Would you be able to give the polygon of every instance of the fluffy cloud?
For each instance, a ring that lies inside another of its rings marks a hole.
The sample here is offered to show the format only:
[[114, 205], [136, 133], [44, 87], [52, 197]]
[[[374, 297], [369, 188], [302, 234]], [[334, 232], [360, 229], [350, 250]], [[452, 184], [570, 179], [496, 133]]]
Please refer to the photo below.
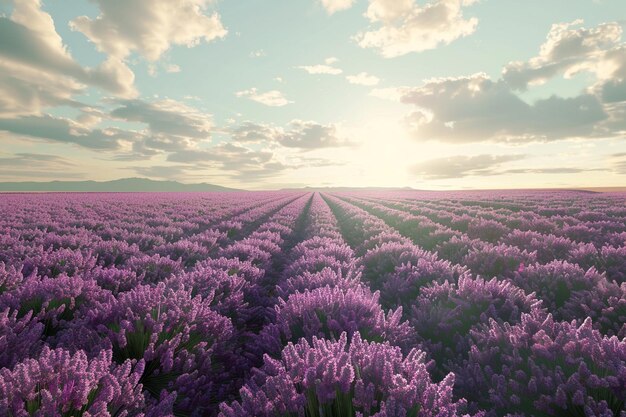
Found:
[[209, 139], [213, 127], [211, 116], [185, 104], [171, 99], [167, 99], [151, 102], [136, 100], [120, 100], [116, 102], [121, 105], [110, 113], [112, 117], [129, 121], [147, 124], [152, 135], [163, 135], [194, 139]]
[[[493, 82], [485, 73], [463, 77], [426, 80], [422, 86], [415, 88], [399, 88], [391, 92], [387, 89], [375, 90], [370, 94], [380, 97], [400, 96], [401, 101], [415, 106], [415, 111], [406, 118], [407, 124], [416, 137], [453, 142], [506, 141], [516, 142], [545, 141], [573, 138], [619, 137], [626, 133], [626, 43], [621, 42], [622, 28], [618, 23], [603, 23], [594, 28], [581, 28], [582, 21], [553, 25], [538, 55], [526, 62], [511, 62], [504, 68], [502, 79]], [[555, 95], [529, 103], [523, 100], [517, 92], [560, 75], [567, 78], [583, 71], [594, 74], [596, 81], [577, 96], [564, 98]]]
[[331, 15], [339, 11], [346, 10], [352, 7], [356, 0], [321, 0], [322, 5], [327, 12]]
[[377, 85], [381, 80], [375, 76], [369, 74], [365, 72], [360, 73], [355, 75], [349, 75], [345, 78], [352, 84], [367, 86], [373, 86]]
[[331, 57], [325, 60], [324, 64], [311, 65], [305, 66], [299, 66], [298, 68], [303, 70], [313, 75], [325, 74], [328, 75], [338, 75], [343, 73], [342, 69], [332, 66], [339, 60], [337, 58]]
[[[74, 120], [46, 115], [11, 118], [0, 118], [0, 130], [13, 134], [57, 142], [74, 144], [90, 149], [114, 151], [124, 151], [114, 156], [114, 159], [125, 160], [147, 159], [164, 152], [173, 152], [195, 148], [201, 143], [210, 140], [213, 127], [211, 116], [183, 103], [168, 98], [151, 102], [135, 99], [117, 99], [110, 102], [117, 106], [109, 113], [97, 108], [83, 107], [79, 116]], [[103, 120], [139, 123], [146, 125], [145, 129], [135, 130], [126, 130], [119, 128], [96, 129]]]
[[273, 142], [276, 138], [281, 133], [281, 129], [275, 127], [270, 125], [254, 123], [255, 122], [246, 121], [232, 130], [231, 134], [235, 141], [243, 143], [250, 143]]
[[136, 133], [115, 128], [99, 129], [89, 129], [72, 120], [64, 118], [56, 118], [49, 115], [41, 116], [27, 116], [11, 119], [0, 119], [0, 131], [5, 131], [17, 135], [38, 139], [42, 139], [54, 142], [73, 144], [95, 150], [120, 150], [123, 142], [133, 142], [143, 137]]
[[379, 25], [378, 29], [357, 34], [355, 38], [361, 48], [373, 48], [379, 51], [383, 56], [388, 58], [400, 56], [413, 52], [419, 52], [435, 48], [443, 44], [448, 44], [457, 39], [472, 34], [476, 29], [478, 22], [476, 18], [466, 18], [463, 14], [463, 8], [472, 4], [476, 0], [434, 0], [422, 7], [413, 0], [370, 0], [366, 15], [371, 23]]
[[332, 124], [324, 125], [311, 121], [292, 120], [289, 124], [287, 128], [276, 127], [271, 125], [246, 122], [232, 130], [232, 136], [235, 141], [243, 143], [251, 143], [251, 142], [272, 144], [290, 148], [295, 148], [303, 150], [309, 150], [336, 147], [349, 146], [351, 143], [339, 136], [337, 126]]
[[340, 69], [327, 65], [321, 64], [317, 64], [319, 65], [303, 66], [297, 67], [302, 69], [310, 74], [315, 75], [323, 74], [330, 75], [338, 75], [344, 72]]
[[[120, 151], [113, 158], [117, 160], [129, 160], [148, 159], [159, 154], [197, 148], [199, 144], [210, 139], [213, 125], [211, 116], [187, 105], [174, 100], [167, 99], [150, 102], [135, 99], [131, 100], [115, 99], [112, 103], [118, 106], [109, 113], [96, 108], [82, 107], [82, 112], [75, 120], [47, 115], [18, 117], [11, 119], [0, 119], [0, 130], [23, 136], [57, 142], [73, 144], [95, 150]], [[114, 128], [99, 129], [95, 128], [104, 120], [110, 121], [121, 120], [127, 122], [146, 124], [146, 129], [134, 130]]]
[[281, 107], [294, 102], [288, 100], [283, 94], [283, 93], [277, 90], [273, 90], [266, 92], [261, 93], [255, 87], [250, 89], [241, 91], [234, 93], [238, 97], [247, 98], [251, 100], [262, 104], [267, 106], [276, 107]]
[[388, 87], [384, 88], [375, 88], [370, 91], [369, 95], [383, 100], [387, 100], [391, 101], [400, 102], [402, 98], [406, 92], [412, 89], [409, 87]]
[[433, 79], [426, 82], [420, 87], [402, 90], [401, 102], [414, 105], [417, 109], [406, 118], [407, 124], [416, 137], [454, 142], [503, 141], [519, 142], [530, 141], [546, 141], [577, 137], [586, 137], [602, 133], [607, 134], [616, 133], [602, 131], [602, 122], [607, 121], [609, 116], [596, 96], [591, 94], [584, 94], [571, 98], [562, 98], [555, 96], [528, 104], [516, 95], [507, 83], [500, 81], [493, 81], [483, 73], [465, 77]]
[[496, 169], [505, 163], [526, 158], [524, 155], [488, 155], [484, 154], [475, 156], [456, 156], [432, 159], [416, 164], [410, 168], [411, 172], [426, 179], [446, 179], [459, 178], [469, 176], [478, 176], [495, 175], [498, 173]]
[[73, 59], [56, 30], [51, 16], [43, 11], [39, 0], [20, 0], [15, 2], [11, 18], [0, 17], [0, 55], [0, 116], [14, 116], [38, 114], [42, 108], [61, 104], [79, 106], [71, 97], [81, 92], [88, 86], [95, 86], [106, 90], [118, 96], [129, 97], [136, 95], [134, 87], [134, 73], [119, 59], [111, 57], [96, 68], [84, 68]]
[[70, 78], [62, 77], [22, 65], [0, 60], [0, 117], [15, 117], [39, 114], [43, 108], [50, 106], [65, 105], [79, 107], [83, 104], [74, 100], [73, 96], [83, 91], [83, 85]]
[[[559, 74], [567, 78], [584, 71], [594, 73], [599, 80], [612, 81], [607, 86], [609, 95], [616, 90], [610, 87], [625, 88], [623, 82], [626, 75], [626, 44], [621, 43], [622, 27], [616, 22], [601, 24], [594, 28], [581, 27], [583, 20], [578, 20], [571, 23], [557, 24], [553, 25], [544, 44], [540, 48], [539, 55], [526, 62], [518, 61], [509, 63], [504, 69], [502, 78], [514, 88], [524, 90], [530, 85], [542, 84]], [[626, 96], [621, 96], [623, 101]]]
[[229, 143], [224, 143], [208, 149], [204, 149], [186, 150], [173, 153], [168, 156], [166, 161], [192, 165], [198, 169], [217, 168], [228, 173], [234, 178], [242, 180], [256, 179], [275, 176], [289, 167], [278, 161], [272, 152], [263, 150], [254, 150], [237, 144]]
[[209, 42], [225, 36], [227, 32], [223, 26], [217, 13], [206, 14], [210, 0], [95, 0], [100, 10], [100, 15], [94, 19], [82, 15], [71, 22], [72, 29], [82, 32], [102, 51], [112, 56], [122, 59], [135, 51], [150, 61], [155, 61], [173, 45], [185, 45], [191, 48], [203, 40]]
[[136, 139], [131, 143], [132, 148], [131, 152], [117, 155], [114, 159], [123, 160], [134, 160], [149, 159], [158, 154], [197, 149], [200, 144], [210, 141], [213, 129], [212, 116], [186, 104], [170, 99], [150, 101], [136, 100], [117, 100], [113, 102], [119, 106], [104, 117], [143, 124], [147, 127], [135, 133]]
[[314, 149], [343, 146], [347, 146], [347, 142], [338, 136], [336, 125], [322, 125], [314, 122], [294, 120], [289, 125], [289, 130], [281, 132], [276, 139], [282, 146], [303, 149]]

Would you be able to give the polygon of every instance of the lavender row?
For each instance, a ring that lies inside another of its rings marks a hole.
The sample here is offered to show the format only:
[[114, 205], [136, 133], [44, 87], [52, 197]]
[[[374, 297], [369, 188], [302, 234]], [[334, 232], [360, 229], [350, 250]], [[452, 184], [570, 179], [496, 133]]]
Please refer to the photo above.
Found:
[[352, 250], [343, 241], [331, 212], [319, 195], [315, 195], [309, 213], [310, 220], [300, 243], [291, 250], [288, 265], [283, 274], [283, 280], [277, 286], [278, 299], [275, 321], [260, 332], [257, 344], [264, 352], [263, 366], [253, 370], [253, 375], [240, 392], [241, 400], [221, 405], [221, 417], [248, 416], [302, 415], [315, 416], [338, 415], [393, 416], [420, 412], [425, 415], [458, 416], [466, 402], [452, 400], [453, 375], [439, 383], [432, 383], [423, 352], [413, 348], [405, 357], [394, 343], [406, 343], [412, 331], [406, 322], [400, 323], [400, 312], [390, 312], [386, 317], [378, 301], [378, 293], [372, 294], [360, 280], [360, 269], [356, 264]]
[[[208, 260], [191, 270], [171, 270], [159, 263], [151, 272], [161, 277], [153, 282], [135, 282], [128, 291], [115, 293], [98, 285], [90, 270], [78, 270], [71, 274], [64, 273], [42, 277], [32, 274], [21, 281], [14, 278], [23, 274], [15, 267], [3, 268], [3, 281], [3, 290], [0, 296], [0, 309], [3, 313], [0, 342], [6, 345], [1, 365], [5, 374], [1, 383], [0, 408], [13, 415], [28, 412], [51, 415], [52, 410], [67, 412], [72, 409], [94, 415], [108, 411], [107, 401], [114, 401], [109, 392], [104, 400], [99, 400], [99, 392], [115, 389], [116, 379], [104, 373], [92, 382], [72, 374], [64, 376], [63, 365], [79, 361], [85, 372], [93, 366], [102, 367], [104, 362], [91, 362], [101, 357], [109, 362], [103, 370], [109, 369], [111, 374], [127, 374], [132, 377], [132, 392], [138, 393], [130, 404], [119, 409], [121, 414], [171, 415], [173, 411], [181, 413], [204, 409], [226, 393], [234, 382], [232, 371], [225, 363], [232, 358], [232, 349], [237, 343], [236, 313], [246, 310], [246, 300], [240, 297], [253, 283], [244, 282], [245, 278], [262, 278], [264, 271], [254, 267], [251, 263], [265, 256], [244, 260], [234, 257]], [[276, 223], [266, 222], [245, 243], [256, 242], [274, 228], [286, 228], [301, 212], [308, 197], [302, 196], [271, 217]], [[39, 366], [47, 366], [49, 354], [63, 359], [63, 363], [52, 366], [50, 376], [38, 371], [36, 375], [22, 375], [39, 360]], [[224, 256], [237, 244], [218, 251]], [[64, 387], [58, 388], [59, 379], [67, 378]], [[53, 389], [61, 389], [64, 395], [56, 396]], [[280, 247], [273, 254], [279, 255]]]
[[[617, 194], [597, 198], [569, 193], [510, 192], [505, 194], [404, 192], [301, 195], [287, 192], [219, 195], [12, 195], [0, 201], [1, 219], [0, 274], [0, 415], [235, 416], [538, 416], [571, 415], [626, 417], [626, 285], [607, 278], [607, 269], [581, 267], [558, 243], [569, 238], [556, 235], [551, 248], [543, 239], [549, 234], [520, 227], [519, 219], [533, 217], [537, 226], [562, 219], [566, 224], [620, 222], [626, 217]], [[446, 211], [459, 218], [473, 216], [480, 228], [470, 232], [446, 225]], [[619, 237], [607, 228], [596, 227], [593, 243], [570, 240], [574, 245], [587, 247]], [[65, 254], [49, 264], [36, 257], [39, 245], [48, 240], [43, 252]], [[535, 259], [503, 264], [499, 259], [516, 257], [516, 250], [535, 255]], [[473, 250], [474, 262], [462, 251], [466, 243]], [[491, 233], [506, 226], [506, 234]], [[503, 273], [483, 273], [501, 267]]]
[[[442, 242], [436, 247], [437, 253], [457, 261], [487, 279], [494, 278], [508, 280], [523, 289], [529, 294], [534, 292], [554, 316], [561, 320], [583, 319], [590, 317], [594, 319], [594, 326], [605, 334], [626, 336], [626, 283], [619, 284], [608, 279], [606, 274], [601, 274], [592, 266], [585, 269], [574, 259], [563, 257], [543, 263], [534, 262], [538, 253], [544, 254], [551, 251], [541, 248], [522, 249], [504, 244], [494, 245], [464, 236], [453, 236], [450, 240]], [[366, 206], [409, 235], [418, 236], [414, 231], [419, 230], [419, 220], [410, 214], [371, 203]], [[558, 252], [558, 245], [548, 247]], [[579, 254], [585, 250], [573, 250], [572, 253]]]
[[[517, 409], [520, 415], [530, 415], [539, 411], [552, 415], [564, 410], [585, 415], [619, 415], [623, 406], [624, 394], [620, 387], [624, 384], [625, 368], [624, 355], [624, 317], [624, 286], [619, 287], [592, 270], [589, 279], [588, 291], [578, 291], [570, 302], [570, 308], [576, 309], [582, 319], [569, 323], [570, 335], [579, 325], [589, 329], [585, 339], [562, 338], [551, 342], [554, 347], [582, 350], [587, 345], [613, 346], [613, 350], [602, 354], [610, 358], [608, 363], [593, 354], [575, 354], [567, 360], [580, 365], [581, 360], [591, 370], [583, 377], [571, 366], [565, 368], [558, 362], [550, 362], [535, 357], [534, 347], [538, 342], [531, 337], [526, 346], [526, 361], [539, 361], [543, 367], [522, 367], [523, 372], [510, 373], [510, 364], [503, 362], [497, 349], [489, 358], [491, 363], [478, 356], [490, 345], [494, 328], [517, 328], [530, 321], [550, 321], [554, 318], [534, 293], [526, 292], [509, 280], [502, 281], [494, 279], [487, 281], [462, 274], [456, 282], [432, 283], [421, 287], [412, 301], [412, 323], [423, 348], [436, 360], [434, 375], [441, 377], [449, 372], [456, 374], [459, 381], [456, 385], [456, 396], [468, 399], [473, 410], [484, 409], [491, 415], [505, 415], [505, 410], [514, 414]], [[493, 394], [503, 381], [497, 379], [498, 374], [519, 390], [515, 394], [505, 390], [499, 398]], [[544, 278], [545, 271], [529, 268], [518, 276], [520, 284], [532, 276]], [[596, 311], [606, 315], [595, 325], [585, 310], [589, 303], [596, 304]], [[359, 216], [359, 210], [335, 200], [341, 208], [347, 212], [346, 218], [352, 221]], [[542, 389], [525, 389], [529, 381], [517, 383], [519, 378], [535, 381], [541, 377]], [[606, 291], [604, 300], [598, 302], [596, 289], [603, 286], [617, 292], [611, 297]], [[471, 369], [489, 370], [489, 376], [482, 374], [483, 380], [470, 380]], [[552, 271], [559, 275], [558, 268], [576, 268], [575, 273], [587, 274], [575, 266], [562, 264], [554, 265]], [[361, 224], [377, 224], [376, 219], [367, 218], [367, 213], [361, 213]], [[507, 395], [514, 395], [525, 400], [508, 402], [502, 407]], [[603, 327], [609, 335], [619, 333], [621, 338], [603, 335], [593, 327]], [[363, 242], [367, 243], [367, 226], [360, 226], [357, 231], [366, 233]], [[542, 295], [553, 295], [549, 286]], [[575, 282], [567, 282], [571, 289], [578, 287]], [[512, 349], [513, 360], [521, 352]], [[402, 261], [396, 261], [395, 269], [402, 266]], [[571, 385], [574, 378], [579, 380], [577, 386]], [[565, 394], [548, 396], [551, 391]], [[550, 287], [562, 290], [559, 284]], [[388, 283], [390, 278], [384, 278], [383, 282]], [[561, 283], [569, 278], [566, 274]], [[484, 361], [477, 365], [479, 358]], [[378, 230], [383, 228], [378, 222]], [[506, 339], [499, 342], [507, 344]]]
[[[374, 210], [381, 212], [393, 222], [399, 225], [414, 239], [420, 239], [423, 245], [434, 248], [445, 254], [459, 258], [468, 252], [489, 245], [507, 245], [514, 248], [508, 253], [536, 251], [536, 260], [545, 263], [555, 260], [566, 260], [587, 269], [592, 266], [601, 271], [607, 273], [607, 277], [620, 283], [626, 281], [626, 218], [613, 216], [619, 211], [615, 206], [597, 207], [572, 212], [566, 215], [552, 213], [548, 216], [540, 216], [532, 212], [519, 213], [504, 209], [492, 210], [485, 208], [470, 211], [457, 207], [457, 213], [449, 206], [415, 209], [416, 202], [394, 202], [368, 199]], [[517, 256], [520, 262], [524, 262], [525, 255], [521, 253]], [[462, 258], [454, 260], [462, 263]]]

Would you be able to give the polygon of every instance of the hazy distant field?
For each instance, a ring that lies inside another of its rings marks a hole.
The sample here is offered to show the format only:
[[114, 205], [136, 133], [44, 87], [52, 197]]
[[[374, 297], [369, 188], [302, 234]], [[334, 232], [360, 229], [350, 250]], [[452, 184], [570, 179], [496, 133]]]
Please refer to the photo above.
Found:
[[175, 194], [13, 194], [0, 197], [0, 416], [179, 416], [461, 416], [626, 416], [626, 194], [553, 191], [467, 192], [278, 192]]

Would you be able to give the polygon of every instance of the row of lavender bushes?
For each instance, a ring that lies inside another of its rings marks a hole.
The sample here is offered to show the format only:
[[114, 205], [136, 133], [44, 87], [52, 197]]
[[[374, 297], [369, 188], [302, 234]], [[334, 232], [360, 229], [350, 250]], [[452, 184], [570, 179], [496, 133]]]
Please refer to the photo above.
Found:
[[[617, 259], [624, 245], [626, 211], [618, 208], [623, 196], [600, 199], [578, 194], [539, 195], [532, 193], [510, 193], [505, 195], [449, 194], [445, 198], [407, 193], [329, 195], [277, 192], [244, 194], [186, 195], [10, 196], [0, 202], [0, 293], [0, 415], [83, 416], [371, 416], [626, 416], [626, 286], [619, 274], [621, 266], [607, 267], [610, 255]], [[557, 225], [584, 226], [597, 235], [593, 238], [569, 237]]]

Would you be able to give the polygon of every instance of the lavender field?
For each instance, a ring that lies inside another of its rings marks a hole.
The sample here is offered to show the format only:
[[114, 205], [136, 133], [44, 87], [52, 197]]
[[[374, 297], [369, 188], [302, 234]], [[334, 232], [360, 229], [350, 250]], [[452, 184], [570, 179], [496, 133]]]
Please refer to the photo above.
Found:
[[459, 192], [386, 191], [313, 193], [277, 191], [221, 193], [4, 194], [0, 198], [0, 416], [305, 416], [309, 417], [526, 416], [626, 416], [626, 194], [553, 191]]

